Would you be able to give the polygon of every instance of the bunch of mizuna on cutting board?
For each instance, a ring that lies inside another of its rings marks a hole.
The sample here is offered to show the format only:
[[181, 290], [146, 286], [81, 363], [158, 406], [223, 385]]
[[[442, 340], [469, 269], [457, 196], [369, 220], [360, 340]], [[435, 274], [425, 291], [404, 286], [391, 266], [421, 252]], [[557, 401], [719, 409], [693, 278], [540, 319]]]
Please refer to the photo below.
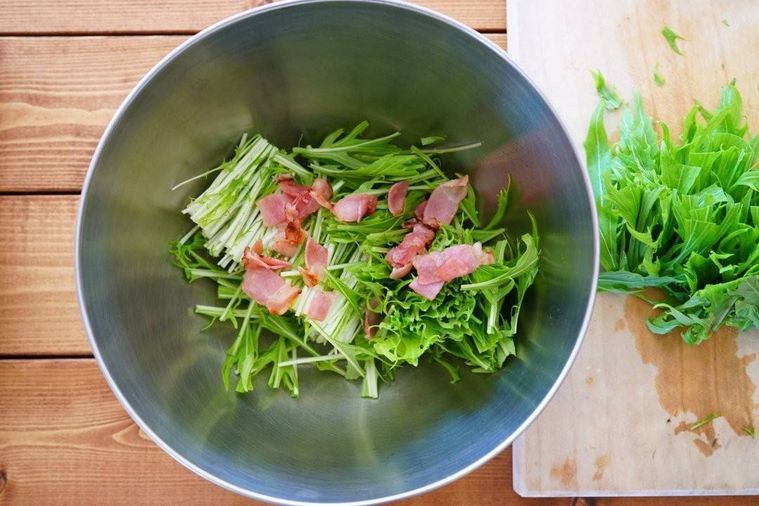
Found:
[[[679, 329], [684, 340], [691, 344], [701, 343], [723, 324], [745, 330], [759, 325], [759, 136], [751, 136], [744, 115], [741, 97], [734, 81], [724, 87], [715, 110], [710, 110], [696, 103], [684, 119], [678, 136], [673, 135], [669, 126], [662, 122], [655, 125], [644, 110], [640, 96], [635, 95], [631, 103], [622, 106], [618, 141], [611, 144], [603, 123], [607, 111], [618, 108], [622, 102], [597, 73], [596, 84], [601, 99], [592, 117], [585, 145], [587, 166], [597, 206], [600, 232], [601, 290], [633, 293], [651, 302], [661, 312], [646, 323], [653, 333], [664, 334]], [[664, 298], [652, 297], [647, 289], [657, 289]]]

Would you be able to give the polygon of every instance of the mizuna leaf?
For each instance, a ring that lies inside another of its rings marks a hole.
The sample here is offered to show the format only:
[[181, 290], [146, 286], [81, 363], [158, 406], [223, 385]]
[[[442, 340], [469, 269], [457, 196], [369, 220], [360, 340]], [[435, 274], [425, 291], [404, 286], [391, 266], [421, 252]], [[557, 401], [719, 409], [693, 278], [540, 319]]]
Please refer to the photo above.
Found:
[[661, 135], [657, 135], [638, 95], [623, 109], [619, 126], [619, 142], [610, 146], [603, 122], [604, 102], [599, 103], [592, 116], [585, 145], [587, 164], [597, 205], [601, 240], [601, 265], [604, 270], [599, 277], [599, 289], [635, 293], [647, 288], [659, 288], [667, 298], [656, 306], [663, 312], [648, 323], [653, 332], [666, 333], [680, 327], [683, 339], [690, 344], [701, 343], [723, 324], [743, 329], [759, 325], [759, 304], [756, 296], [759, 267], [759, 173], [757, 167], [759, 136], [751, 137], [745, 124], [740, 94], [732, 81], [722, 91], [717, 109], [711, 112], [697, 103], [685, 117], [681, 137], [673, 140], [667, 125], [659, 123]]
[[679, 48], [677, 44], [677, 40], [686, 40], [675, 32], [669, 27], [664, 27], [661, 32], [670, 48], [679, 55], [683, 55], [683, 52]]

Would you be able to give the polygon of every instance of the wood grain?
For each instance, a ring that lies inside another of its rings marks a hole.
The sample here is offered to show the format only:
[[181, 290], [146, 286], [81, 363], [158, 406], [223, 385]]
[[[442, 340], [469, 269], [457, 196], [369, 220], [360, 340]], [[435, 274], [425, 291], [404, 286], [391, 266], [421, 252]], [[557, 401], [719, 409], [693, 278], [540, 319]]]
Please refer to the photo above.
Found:
[[90, 349], [82, 329], [74, 288], [73, 253], [74, 227], [78, 196], [0, 196], [0, 234], [5, 240], [0, 252], [0, 355], [67, 355], [88, 354]]
[[[183, 467], [154, 445], [131, 421], [111, 393], [93, 359], [75, 360], [0, 360], [0, 504], [91, 504], [95, 497], [101, 505], [164, 504], [170, 501], [185, 504], [255, 504], [207, 482]], [[524, 499], [513, 493], [511, 483], [511, 451], [507, 450], [490, 462], [466, 477], [441, 489], [396, 504], [452, 506], [465, 504], [531, 506], [575, 505], [600, 506], [655, 506], [696, 504], [685, 498], [572, 499]], [[751, 498], [700, 498], [697, 504], [707, 505], [747, 506], [753, 503]]]
[[[154, 445], [131, 421], [108, 389], [93, 359], [75, 360], [0, 360], [0, 499], [2, 504], [100, 504], [107, 505], [130, 504], [255, 504], [207, 482], [183, 467]], [[511, 488], [511, 452], [507, 450], [486, 465], [461, 480], [429, 494], [398, 503], [408, 505], [436, 504], [440, 506], [466, 504], [489, 506], [504, 505], [570, 505], [570, 499], [542, 500], [522, 499]]]
[[[759, 443], [743, 431], [759, 421], [759, 333], [721, 332], [699, 348], [687, 347], [677, 335], [659, 336], [649, 333], [643, 321], [652, 315], [647, 304], [613, 294], [599, 294], [589, 330], [575, 364], [554, 399], [514, 445], [516, 490], [535, 496], [576, 495], [759, 494], [759, 471], [754, 464]], [[696, 0], [685, 2], [579, 0], [559, 3], [545, 0], [509, 0], [510, 48], [513, 57], [550, 97], [580, 153], [590, 117], [598, 101], [590, 71], [598, 68], [627, 101], [637, 89], [649, 114], [670, 124], [673, 136], [678, 135], [682, 119], [696, 100], [711, 108], [716, 105], [721, 88], [734, 77], [743, 96], [745, 116], [755, 133], [759, 120], [759, 61], [753, 56], [759, 45], [759, 11], [754, 0]], [[673, 53], [659, 31], [667, 25], [686, 39], [678, 42], [684, 56]], [[692, 430], [692, 424], [713, 412], [723, 415], [703, 427]], [[616, 112], [607, 119], [613, 137], [620, 116]], [[652, 73], [657, 66], [667, 83], [658, 87]], [[580, 30], [576, 28], [592, 16], [593, 30]]]
[[[97, 143], [114, 110], [140, 78], [169, 51], [185, 40], [185, 36], [135, 36], [126, 37], [0, 37], [0, 121], [0, 192], [29, 192], [40, 191], [77, 192], [81, 187], [85, 172]], [[489, 34], [490, 39], [505, 48], [505, 34]]]
[[0, 122], [0, 191], [79, 191], [93, 151], [114, 110], [140, 78], [167, 53], [187, 37], [181, 36], [142, 36], [138, 37], [0, 37]]
[[[226, 16], [268, 0], [112, 0], [108, 2], [97, 0], [4, 0], [0, 9], [0, 34], [164, 34], [126, 37], [0, 37], [0, 192], [78, 192], [94, 147], [113, 111], [142, 75], [186, 36]], [[165, 504], [173, 501], [190, 504], [255, 504], [198, 478], [169, 457], [145, 437], [121, 409], [92, 360], [0, 360], [0, 504]], [[0, 196], [0, 231], [7, 241], [0, 253], [0, 355], [73, 355], [89, 353], [76, 306], [73, 281], [73, 233], [77, 196]], [[736, 506], [755, 504], [755, 498], [687, 498], [520, 499], [512, 490], [510, 449], [470, 475], [444, 488], [398, 504], [566, 505], [609, 506], [719, 505]], [[419, 2], [485, 31], [505, 31], [505, 0], [423, 0]], [[488, 35], [505, 48], [505, 34]]]
[[[695, 100], [712, 109], [717, 104], [721, 87], [734, 78], [743, 96], [745, 113], [754, 133], [759, 127], [759, 59], [754, 57], [759, 44], [759, 9], [755, 0], [702, 0], [687, 2], [667, 2], [627, 0], [610, 3], [603, 0], [576, 0], [572, 2], [554, 2], [550, 0], [515, 0], [509, 3], [509, 52], [549, 98], [561, 116], [573, 139], [579, 146], [586, 134], [590, 115], [598, 100], [590, 71], [599, 70], [627, 102], [636, 90], [640, 93], [647, 111], [656, 119], [667, 122], [674, 133], [679, 132], [682, 119]], [[660, 33], [665, 24], [688, 40], [678, 42], [684, 56], [673, 53]], [[666, 82], [661, 88], [654, 83], [653, 72], [657, 65]], [[591, 16], [594, 29], [576, 30]]]
[[[756, 417], [759, 405], [755, 385], [759, 379], [759, 333], [724, 332], [697, 348], [686, 345], [678, 335], [655, 336], [647, 330], [644, 322], [653, 312], [644, 302], [618, 294], [600, 293], [597, 297], [589, 330], [573, 367], [553, 400], [514, 444], [515, 488], [527, 496], [620, 495], [667, 495], [687, 493], [705, 495], [738, 493], [756, 494], [759, 474], [753, 464], [759, 443], [741, 430]], [[688, 430], [696, 422], [714, 411], [722, 416], [698, 430]]]
[[[99, 0], [4, 0], [0, 20], [0, 33], [64, 34], [69, 33], [185, 33], [198, 31], [226, 17], [256, 6], [272, 2], [268, 0], [112, 0], [107, 2]], [[505, 31], [506, 23], [506, 0], [419, 0], [412, 2], [443, 13], [477, 29]]]

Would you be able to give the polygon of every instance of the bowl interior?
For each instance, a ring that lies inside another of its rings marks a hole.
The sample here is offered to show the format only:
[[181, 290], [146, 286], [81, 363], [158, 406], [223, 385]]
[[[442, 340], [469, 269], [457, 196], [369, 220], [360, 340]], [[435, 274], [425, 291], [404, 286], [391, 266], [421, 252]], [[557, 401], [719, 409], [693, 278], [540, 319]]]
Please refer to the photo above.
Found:
[[[80, 296], [94, 347], [111, 382], [132, 415], [175, 456], [198, 472], [242, 493], [284, 502], [372, 501], [421, 489], [457, 475], [510, 441], [549, 394], [572, 354], [583, 326], [594, 285], [594, 226], [586, 182], [569, 140], [544, 100], [499, 51], [456, 24], [410, 7], [383, 2], [333, 1], [275, 5], [238, 17], [203, 34], [163, 63], [126, 103], [104, 138], [92, 166], [82, 203], [77, 256]], [[213, 287], [200, 281], [188, 286], [168, 255], [168, 243], [188, 231], [190, 223], [178, 212], [203, 183], [171, 193], [172, 185], [210, 167], [227, 155], [242, 132], [258, 132], [282, 147], [317, 139], [334, 128], [351, 126], [367, 118], [377, 134], [399, 129], [410, 143], [424, 135], [445, 134], [451, 143], [482, 141], [482, 148], [453, 155], [446, 166], [471, 175], [486, 214], [510, 173], [517, 190], [511, 226], [514, 235], [527, 230], [526, 209], [533, 211], [541, 234], [542, 269], [522, 314], [517, 342], [518, 355], [502, 372], [492, 376], [466, 374], [459, 384], [450, 385], [444, 371], [428, 365], [402, 370], [394, 384], [382, 387], [378, 401], [360, 399], [360, 385], [302, 369], [300, 399], [296, 400], [259, 382], [253, 395], [241, 396], [223, 391], [219, 368], [234, 331], [202, 330], [207, 321], [191, 313], [195, 303], [214, 303]]]

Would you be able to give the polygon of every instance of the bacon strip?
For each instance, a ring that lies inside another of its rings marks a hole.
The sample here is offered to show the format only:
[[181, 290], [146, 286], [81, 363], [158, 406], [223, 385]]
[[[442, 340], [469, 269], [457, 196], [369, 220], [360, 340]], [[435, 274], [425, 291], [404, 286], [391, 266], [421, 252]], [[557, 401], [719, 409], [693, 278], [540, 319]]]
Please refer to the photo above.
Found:
[[400, 279], [410, 272], [413, 258], [424, 252], [426, 248], [432, 241], [435, 235], [434, 231], [423, 224], [416, 224], [411, 232], [405, 236], [401, 242], [390, 250], [386, 255], [386, 259], [393, 269], [390, 276], [393, 279]]
[[312, 193], [320, 196], [325, 199], [329, 199], [333, 194], [333, 190], [331, 186], [327, 180], [322, 178], [318, 178], [314, 180], [311, 189]]
[[300, 223], [306, 218], [317, 211], [320, 207], [319, 203], [312, 197], [310, 189], [296, 196], [286, 207], [286, 212], [288, 221]]
[[277, 270], [291, 267], [290, 263], [280, 259], [262, 255], [256, 251], [257, 248], [255, 244], [252, 248], [247, 248], [244, 253], [242, 261], [246, 269], [251, 268], [259, 267], [271, 270]]
[[284, 209], [290, 202], [286, 194], [275, 193], [266, 196], [258, 200], [256, 204], [260, 211], [264, 225], [268, 227], [281, 225], [287, 222], [287, 217]]
[[336, 296], [335, 292], [328, 292], [324, 291], [319, 288], [315, 288], [306, 313], [309, 318], [318, 321], [323, 321], [327, 316]]
[[272, 247], [277, 252], [286, 256], [293, 256], [296, 252], [305, 235], [301, 228], [302, 221], [318, 210], [324, 203], [331, 205], [328, 200], [332, 194], [332, 188], [326, 180], [319, 178], [315, 179], [311, 187], [298, 184], [289, 176], [279, 176], [277, 180], [281, 192], [272, 194], [262, 198], [257, 203], [265, 226], [284, 227], [284, 231], [275, 241]]
[[480, 242], [473, 245], [458, 245], [447, 248], [440, 252], [433, 252], [423, 255], [419, 255], [414, 258], [412, 263], [417, 272], [417, 278], [409, 285], [411, 289], [429, 300], [434, 299], [445, 283], [457, 278], [471, 274], [481, 265], [494, 263], [493, 255], [483, 251]]
[[328, 250], [309, 237], [306, 244], [305, 253], [305, 261], [306, 269], [299, 269], [306, 285], [310, 287], [317, 285], [320, 281], [328, 265]]
[[408, 286], [415, 292], [425, 298], [429, 300], [433, 300], [437, 295], [440, 291], [444, 285], [444, 281], [440, 281], [429, 283], [423, 283], [419, 282], [419, 278], [415, 278]]
[[427, 225], [434, 228], [451, 223], [458, 209], [459, 204], [466, 196], [467, 192], [468, 176], [444, 183], [433, 190], [423, 210], [423, 216], [422, 221]]
[[395, 280], [403, 278], [410, 273], [414, 265], [410, 262], [408, 264], [398, 267], [393, 267], [389, 276], [390, 278]]
[[426, 200], [419, 203], [415, 209], [415, 216], [418, 221], [422, 221], [424, 216], [424, 214], [428, 201]]
[[333, 207], [332, 212], [338, 220], [345, 222], [359, 222], [365, 216], [374, 213], [377, 203], [377, 196], [368, 194], [350, 194], [338, 201]]
[[306, 186], [295, 183], [294, 178], [288, 175], [279, 175], [276, 179], [280, 189], [282, 193], [291, 197], [296, 197], [305, 192], [309, 192], [310, 188]]
[[284, 227], [280, 229], [275, 238], [271, 247], [271, 249], [280, 254], [287, 257], [293, 257], [297, 252], [300, 245], [306, 236], [305, 231], [301, 228], [299, 223], [288, 221]]
[[405, 205], [405, 201], [409, 187], [409, 183], [405, 181], [401, 181], [392, 185], [388, 191], [387, 202], [388, 210], [392, 216], [397, 217], [403, 214]]
[[246, 270], [243, 280], [242, 289], [253, 301], [266, 307], [269, 312], [276, 315], [282, 315], [288, 310], [300, 293], [300, 289], [294, 287], [287, 282], [280, 276], [268, 268], [253, 265], [249, 267], [246, 265]]
[[291, 178], [286, 178], [280, 177], [279, 182], [282, 192], [290, 197], [289, 205], [286, 208], [289, 221], [294, 221], [301, 222], [306, 218], [317, 211], [332, 195], [332, 189], [328, 182], [324, 179], [319, 178], [315, 179], [311, 187], [296, 184]]

